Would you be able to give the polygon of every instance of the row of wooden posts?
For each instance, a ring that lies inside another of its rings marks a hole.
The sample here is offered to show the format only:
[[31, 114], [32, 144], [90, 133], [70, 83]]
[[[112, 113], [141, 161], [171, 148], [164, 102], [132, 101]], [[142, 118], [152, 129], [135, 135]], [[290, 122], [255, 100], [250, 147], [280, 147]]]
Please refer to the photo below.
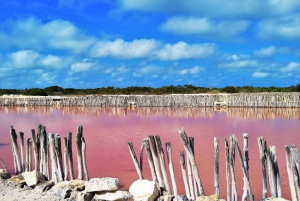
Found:
[[[178, 196], [177, 186], [174, 173], [173, 167], [171, 146], [170, 142], [165, 143], [170, 176], [172, 185], [172, 192], [169, 184], [165, 161], [165, 156], [161, 141], [160, 136], [156, 135], [144, 139], [140, 151], [140, 161], [139, 163], [131, 141], [127, 143], [137, 172], [140, 179], [144, 179], [142, 172], [143, 160], [143, 151], [145, 148], [149, 164], [153, 181], [157, 182], [162, 191], [166, 191], [174, 196]], [[243, 134], [243, 154], [235, 134], [225, 138], [226, 183], [227, 201], [237, 201], [238, 199], [235, 172], [235, 160], [236, 148], [242, 170], [244, 183], [243, 190], [242, 201], [250, 200], [254, 201], [254, 196], [252, 192], [249, 177], [249, 173], [248, 134]], [[178, 132], [184, 147], [184, 151], [180, 151], [180, 162], [184, 185], [187, 198], [193, 201], [196, 197], [205, 195], [195, 158], [194, 147], [194, 137], [188, 137], [184, 129], [182, 127]], [[267, 147], [267, 143], [263, 137], [259, 137], [258, 141], [262, 174], [263, 191], [262, 192], [262, 200], [267, 198], [268, 184], [271, 197], [282, 197], [281, 184], [275, 146]], [[285, 147], [286, 153], [286, 160], [292, 200], [296, 201], [300, 199], [300, 161], [299, 154], [295, 146], [288, 145]], [[215, 193], [220, 197], [219, 180], [219, 140], [216, 136], [214, 139], [214, 183]]]
[[[44, 175], [48, 179], [50, 179], [50, 174], [52, 180], [56, 183], [63, 181], [67, 181], [68, 179], [73, 180], [75, 179], [73, 164], [72, 139], [72, 133], [70, 132], [68, 133], [68, 137], [64, 137], [64, 155], [62, 152], [61, 138], [59, 134], [47, 133], [46, 130], [46, 126], [38, 125], [36, 130], [31, 128], [31, 138], [27, 138], [26, 143], [26, 160], [24, 154], [24, 133], [22, 132], [19, 133], [20, 141], [20, 148], [17, 140], [17, 135], [15, 129], [11, 125], [10, 130], [14, 163], [15, 175], [19, 174], [23, 172], [28, 172], [34, 170], [38, 171]], [[86, 162], [86, 144], [85, 140], [83, 136], [83, 127], [78, 125], [77, 129], [77, 133], [75, 136], [78, 170], [78, 179], [84, 179], [89, 180], [88, 172]], [[32, 165], [32, 146], [33, 144], [34, 161], [34, 165]], [[49, 168], [50, 162], [51, 160], [51, 168]], [[49, 172], [51, 169], [51, 174]]]

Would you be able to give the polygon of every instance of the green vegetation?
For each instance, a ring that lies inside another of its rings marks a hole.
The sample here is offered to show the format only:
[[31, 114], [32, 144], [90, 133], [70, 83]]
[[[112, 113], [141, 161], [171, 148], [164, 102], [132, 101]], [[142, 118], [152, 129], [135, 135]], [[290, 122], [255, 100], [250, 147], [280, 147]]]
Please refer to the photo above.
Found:
[[53, 86], [47, 87], [43, 89], [39, 88], [21, 89], [22, 90], [12, 89], [0, 89], [0, 95], [8, 94], [17, 94], [38, 96], [59, 95], [77, 95], [100, 94], [161, 94], [185, 94], [208, 93], [248, 93], [271, 92], [300, 92], [300, 84], [295, 86], [283, 87], [273, 87], [275, 86], [267, 87], [260, 87], [246, 86], [240, 87], [228, 86], [221, 88], [211, 88], [192, 86], [194, 85], [163, 86], [158, 88], [146, 87], [142, 87], [132, 86], [124, 88], [113, 87], [111, 86], [99, 88], [91, 89], [84, 89], [64, 88], [57, 86]]

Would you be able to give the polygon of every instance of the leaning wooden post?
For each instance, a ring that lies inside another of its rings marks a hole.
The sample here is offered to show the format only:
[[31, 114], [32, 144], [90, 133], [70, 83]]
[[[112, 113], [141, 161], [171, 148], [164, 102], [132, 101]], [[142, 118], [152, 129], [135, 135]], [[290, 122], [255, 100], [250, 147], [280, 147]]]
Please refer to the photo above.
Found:
[[256, 138], [258, 139], [259, 150], [260, 154], [260, 158], [262, 174], [263, 190], [263, 197], [261, 198], [266, 198], [267, 196], [267, 184], [266, 175], [265, 158], [265, 141], [263, 137]]
[[214, 179], [215, 195], [216, 193], [219, 197], [220, 196], [219, 183], [219, 153], [218, 142], [218, 138], [216, 137], [214, 137]]
[[268, 175], [269, 185], [271, 196], [272, 197], [277, 197], [277, 195], [274, 178], [274, 172], [272, 163], [271, 159], [270, 152], [271, 151], [267, 150], [266, 155], [267, 169]]
[[294, 181], [292, 165], [291, 160], [290, 152], [290, 148], [294, 146], [292, 146], [286, 145], [285, 148], [286, 163], [289, 181], [290, 189], [291, 193], [292, 201], [296, 201], [298, 200], [296, 194], [296, 190], [294, 185], [295, 181]]
[[278, 197], [282, 197], [281, 184], [279, 169], [277, 161], [276, 148], [275, 146], [270, 146], [270, 150], [271, 158], [274, 168], [275, 177], [277, 190], [277, 195]]
[[230, 151], [229, 146], [228, 139], [226, 136], [225, 141], [225, 151], [226, 167], [226, 185], [227, 183], [226, 187], [227, 191], [226, 190], [227, 194], [227, 201], [230, 201], [231, 200], [230, 191], [230, 183], [231, 185], [230, 180]]
[[70, 131], [68, 134], [68, 157], [69, 161], [70, 175], [70, 179], [73, 180], [75, 179], [73, 166], [73, 162], [72, 149], [72, 134]]
[[132, 142], [128, 142], [128, 145], [130, 153], [134, 163], [134, 165], [138, 174], [140, 180], [144, 179], [143, 178], [143, 176], [140, 168], [138, 162], [133, 146]]
[[[248, 148], [248, 134], [244, 133], [246, 134], [243, 134], [244, 150], [244, 166], [247, 173], [247, 178], [249, 181], [249, 167], [248, 163], [249, 159]], [[245, 201], [248, 199], [248, 192], [246, 178], [243, 178], [244, 182], [244, 186], [243, 189], [244, 191], [243, 190], [242, 200]]]
[[85, 177], [85, 178], [88, 182], [89, 178], [87, 166], [86, 159], [86, 143], [84, 137], [81, 138], [82, 144], [82, 156], [83, 166]]
[[154, 182], [158, 182], [157, 177], [155, 171], [154, 164], [151, 152], [149, 143], [149, 139], [147, 138], [146, 137], [143, 141], [144, 147], [145, 147], [148, 160], [151, 172], [152, 178]]
[[[197, 196], [198, 198], [198, 193], [197, 189], [196, 185], [197, 186], [195, 178], [193, 178], [191, 167], [191, 164], [189, 160], [188, 159], [188, 155], [186, 156], [187, 158], [188, 176], [189, 184], [190, 185], [191, 199], [194, 200]], [[189, 143], [191, 147], [193, 154], [194, 158], [195, 157], [194, 146], [194, 137], [189, 137]]]
[[190, 145], [187, 141], [187, 136], [184, 130], [184, 128], [180, 128], [182, 129], [178, 129], [178, 132], [180, 136], [186, 152], [187, 154], [192, 167], [192, 171], [197, 183], [199, 192], [201, 196], [204, 196], [204, 190], [201, 182], [200, 177], [198, 170], [197, 164], [196, 164], [194, 156], [192, 152], [191, 146]]
[[231, 144], [230, 149], [230, 157], [231, 175], [232, 187], [231, 185], [232, 189], [231, 193], [232, 195], [232, 201], [237, 201], [237, 190], [235, 174], [235, 152], [236, 140], [236, 136], [233, 134], [234, 135], [230, 136], [230, 143], [231, 141], [230, 146]]
[[254, 196], [253, 196], [249, 180], [247, 176], [247, 172], [243, 162], [243, 158], [241, 152], [241, 150], [237, 141], [236, 140], [236, 145], [238, 149], [239, 159], [240, 157], [240, 162], [242, 169], [243, 175], [246, 181], [246, 185], [248, 190], [250, 201], [254, 201]]
[[20, 156], [19, 151], [19, 150], [17, 142], [17, 136], [14, 128], [12, 127], [14, 126], [10, 126], [10, 132], [12, 144], [14, 153], [13, 154], [16, 160], [16, 166], [18, 171], [16, 172], [21, 173], [23, 172]]
[[64, 137], [64, 181], [67, 181], [68, 179], [68, 159], [67, 161], [68, 153], [68, 148], [67, 141], [67, 137]]
[[20, 140], [21, 150], [21, 157], [22, 169], [25, 170], [24, 154], [24, 133], [23, 132], [19, 132], [20, 136]]
[[31, 129], [33, 148], [34, 148], [34, 157], [35, 161], [34, 170], [36, 170], [37, 172], [38, 168], [38, 155], [37, 142], [36, 138], [35, 131], [34, 129]]
[[178, 195], [177, 186], [176, 182], [173, 168], [172, 155], [172, 151], [170, 142], [165, 143], [166, 146], [167, 156], [169, 166], [169, 170], [171, 178], [173, 190], [173, 194], [176, 198]]
[[156, 147], [157, 145], [159, 155], [161, 168], [163, 176], [164, 183], [166, 190], [170, 195], [171, 193], [171, 192], [168, 180], [166, 168], [165, 161], [164, 151], [162, 145], [160, 138], [157, 134], [155, 137]]
[[142, 173], [143, 167], [143, 156], [144, 144], [142, 143], [140, 150], [140, 165], [139, 165], [141, 173]]
[[187, 177], [185, 169], [185, 161], [184, 157], [185, 159], [184, 152], [182, 151], [180, 151], [180, 161], [182, 174], [183, 178], [184, 184], [185, 189], [187, 198], [190, 200], [191, 198], [189, 187], [187, 179]]
[[75, 135], [76, 143], [77, 156], [78, 172], [78, 179], [83, 179], [83, 171], [82, 154], [82, 144], [81, 140], [82, 134], [82, 126], [78, 126], [77, 129], [77, 134]]
[[161, 173], [160, 169], [160, 165], [159, 165], [157, 149], [155, 142], [154, 136], [149, 136], [149, 139], [151, 150], [152, 155], [155, 169], [156, 174], [158, 181], [159, 187], [164, 189], [165, 188]]

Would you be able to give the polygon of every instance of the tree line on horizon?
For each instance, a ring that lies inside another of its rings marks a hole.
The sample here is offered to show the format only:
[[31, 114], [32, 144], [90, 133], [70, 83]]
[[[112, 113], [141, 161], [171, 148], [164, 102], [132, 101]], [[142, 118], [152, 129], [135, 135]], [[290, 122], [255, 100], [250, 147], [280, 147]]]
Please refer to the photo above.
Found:
[[275, 87], [273, 86], [269, 87], [237, 86], [228, 86], [221, 88], [203, 87], [199, 87], [191, 85], [182, 85], [174, 86], [172, 85], [168, 86], [164, 86], [156, 88], [143, 86], [132, 86], [124, 88], [115, 87], [111, 86], [98, 88], [88, 89], [63, 88], [59, 86], [50, 86], [43, 89], [41, 88], [17, 89], [0, 89], [0, 95], [8, 95], [12, 94], [21, 95], [42, 96], [59, 95], [80, 95], [103, 94], [137, 94], [144, 95], [151, 94], [155, 95], [168, 94], [186, 94], [209, 93], [249, 93], [272, 92], [300, 92], [300, 83], [295, 86], [283, 87]]

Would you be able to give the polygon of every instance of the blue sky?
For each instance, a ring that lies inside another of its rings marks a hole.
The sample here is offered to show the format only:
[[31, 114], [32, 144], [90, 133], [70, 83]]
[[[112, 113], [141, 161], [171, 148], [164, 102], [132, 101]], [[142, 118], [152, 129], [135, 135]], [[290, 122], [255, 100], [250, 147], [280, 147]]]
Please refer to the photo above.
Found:
[[5, 0], [0, 2], [0, 88], [15, 88], [22, 89], [36, 87], [42, 88], [55, 85], [63, 87], [81, 88], [144, 86], [158, 87], [169, 85], [182, 85], [189, 84], [206, 87], [243, 86], [247, 85], [258, 86], [275, 86], [282, 87], [299, 84], [300, 80], [300, 0], [294, 0], [188, 0], [118, 0], [38, 0]]

